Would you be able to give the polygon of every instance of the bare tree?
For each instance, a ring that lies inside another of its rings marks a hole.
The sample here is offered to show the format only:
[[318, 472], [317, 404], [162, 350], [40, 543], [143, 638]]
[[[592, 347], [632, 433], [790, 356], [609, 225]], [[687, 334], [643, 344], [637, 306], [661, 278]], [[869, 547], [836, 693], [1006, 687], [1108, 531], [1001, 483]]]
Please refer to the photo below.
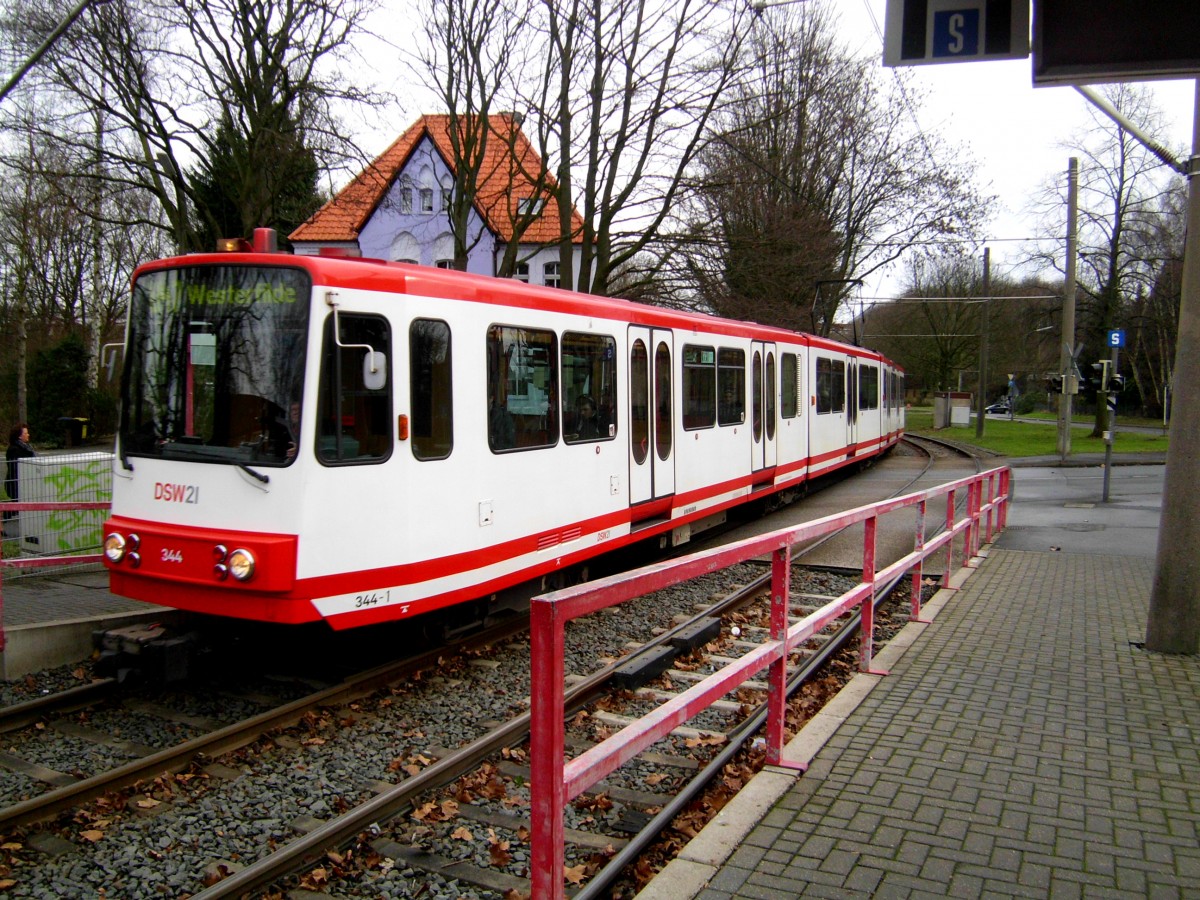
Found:
[[954, 251], [949, 253], [913, 255], [907, 259], [904, 289], [896, 301], [877, 308], [871, 312], [871, 345], [905, 367], [910, 387], [928, 390], [953, 390], [960, 386], [960, 374], [978, 372], [979, 348], [981, 270], [976, 260]]
[[[1098, 110], [1089, 108], [1093, 126], [1064, 148], [1080, 158], [1077, 285], [1081, 293], [1077, 315], [1078, 336], [1085, 347], [1081, 360], [1107, 358], [1106, 331], [1129, 324], [1128, 314], [1138, 305], [1138, 297], [1150, 290], [1161, 269], [1156, 233], [1161, 235], [1161, 214], [1172, 176], [1159, 158]], [[1162, 129], [1162, 115], [1145, 86], [1123, 83], [1105, 86], [1102, 93], [1112, 105], [1151, 134]], [[1062, 271], [1061, 239], [1064, 202], [1059, 185], [1049, 185], [1034, 205], [1048, 235], [1034, 255], [1035, 260]], [[1108, 428], [1107, 404], [1096, 402], [1093, 436], [1098, 437]]]
[[[161, 226], [165, 220], [179, 249], [198, 249], [201, 231], [218, 231], [216, 217], [195, 188], [189, 170], [225, 151], [223, 127], [237, 137], [243, 150], [234, 188], [245, 201], [245, 214], [263, 218], [253, 224], [273, 225], [277, 195], [293, 188], [290, 168], [281, 163], [281, 153], [313, 151], [324, 169], [339, 167], [361, 156], [343, 134], [332, 106], [338, 101], [370, 102], [366, 89], [352, 86], [338, 68], [374, 0], [299, 0], [285, 4], [272, 0], [112, 0], [85, 16], [59, 41], [27, 81], [54, 101], [56, 116], [42, 128], [78, 160], [93, 152], [95, 111], [104, 118], [103, 167], [94, 174], [118, 189], [149, 190], [162, 211], [146, 224]], [[38, 40], [57, 21], [62, 11], [54, 5], [44, 9], [30, 7], [12, 21], [22, 39]]]
[[875, 60], [857, 57], [840, 44], [831, 7], [820, 2], [765, 12], [747, 46], [747, 71], [718, 119], [720, 130], [704, 155], [698, 179], [701, 199], [692, 220], [708, 238], [700, 244], [700, 256], [718, 254], [709, 271], [722, 270], [726, 296], [714, 303], [729, 312], [796, 327], [798, 321], [828, 335], [851, 285], [897, 259], [911, 246], [948, 237], [971, 237], [980, 225], [990, 200], [974, 191], [972, 162], [910, 123], [913, 98], [903, 76], [879, 71]]
[[1150, 217], [1146, 228], [1138, 230], [1133, 251], [1148, 266], [1152, 279], [1148, 286], [1139, 286], [1136, 295], [1122, 317], [1127, 325], [1128, 364], [1143, 412], [1163, 415], [1167, 413], [1179, 327], [1187, 197], [1185, 183], [1178, 178], [1170, 180], [1156, 213]]
[[[38, 138], [33, 130], [25, 132], [25, 145], [17, 145], [15, 133], [0, 161], [0, 255], [8, 288], [0, 299], [0, 314], [7, 351], [0, 358], [13, 365], [18, 386], [17, 410], [19, 418], [29, 418], [25, 363], [29, 355], [74, 333], [86, 338], [90, 362], [85, 379], [91, 389], [99, 387], [100, 346], [118, 338], [122, 327], [130, 274], [137, 261], [162, 254], [161, 230], [129, 225], [119, 227], [105, 226], [96, 211], [107, 217], [129, 221], [145, 217], [150, 198], [144, 194], [99, 195], [90, 190], [98, 183], [86, 173], [61, 174], [70, 168], [58, 155], [61, 147]], [[31, 335], [25, 325], [27, 319], [39, 324]]]
[[[534, 33], [526, 5], [514, 2], [483, 2], [479, 0], [428, 0], [422, 13], [427, 41], [416, 49], [414, 69], [439, 98], [447, 113], [447, 138], [452, 158], [448, 160], [455, 179], [446, 212], [454, 244], [454, 266], [465, 270], [470, 251], [484, 238], [484, 230], [471, 231], [473, 209], [485, 202], [487, 215], [508, 225], [508, 239], [496, 273], [504, 277], [512, 274], [519, 257], [522, 237], [537, 218], [550, 181], [545, 161], [522, 138], [523, 115], [517, 108], [517, 88]], [[481, 185], [494, 177], [512, 188], [504, 198], [480, 197]]]
[[[704, 144], [710, 123], [734, 77], [748, 8], [709, 0], [686, 0], [682, 2], [547, 0], [545, 8], [546, 63], [536, 84], [537, 102], [531, 104], [542, 119], [538, 133], [553, 161], [560, 222], [560, 266], [564, 284], [574, 280], [574, 244], [581, 248], [578, 282], [580, 289], [605, 295], [618, 268], [627, 273], [673, 218], [690, 168]], [[577, 195], [582, 217], [581, 231], [570, 216], [572, 197]]]

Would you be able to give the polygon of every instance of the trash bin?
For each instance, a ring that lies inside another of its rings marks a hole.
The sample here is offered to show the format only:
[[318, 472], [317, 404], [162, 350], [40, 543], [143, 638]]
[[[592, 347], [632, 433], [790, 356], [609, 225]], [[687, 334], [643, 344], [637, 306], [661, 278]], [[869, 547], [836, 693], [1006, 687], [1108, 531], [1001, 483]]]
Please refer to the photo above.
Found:
[[82, 446], [87, 436], [88, 419], [79, 417], [59, 417], [57, 421], [59, 426], [65, 429], [65, 447], [77, 447]]

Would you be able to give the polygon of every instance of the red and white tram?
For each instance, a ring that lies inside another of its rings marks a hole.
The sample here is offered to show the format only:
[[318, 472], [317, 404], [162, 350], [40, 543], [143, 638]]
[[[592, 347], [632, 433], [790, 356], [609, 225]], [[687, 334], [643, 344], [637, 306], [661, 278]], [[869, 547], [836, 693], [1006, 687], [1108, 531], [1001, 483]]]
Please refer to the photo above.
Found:
[[901, 370], [875, 352], [784, 330], [433, 268], [359, 259], [294, 256], [270, 252], [274, 235], [262, 231], [253, 250], [188, 256], [149, 263], [134, 273], [110, 518], [105, 527], [106, 565], [116, 594], [203, 613], [281, 623], [326, 620], [335, 630], [393, 620], [480, 598], [573, 567], [600, 553], [655, 535], [678, 544], [722, 519], [735, 504], [800, 487], [808, 479], [883, 453], [899, 440], [904, 424]]

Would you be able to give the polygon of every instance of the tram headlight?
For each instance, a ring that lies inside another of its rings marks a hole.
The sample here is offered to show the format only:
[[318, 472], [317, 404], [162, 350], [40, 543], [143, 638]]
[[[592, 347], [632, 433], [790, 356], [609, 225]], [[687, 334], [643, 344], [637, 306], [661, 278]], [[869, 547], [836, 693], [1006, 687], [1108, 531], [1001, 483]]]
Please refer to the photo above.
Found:
[[109, 534], [105, 537], [104, 546], [104, 555], [112, 563], [119, 563], [124, 557], [127, 550], [127, 542], [123, 535], [115, 532]]
[[245, 582], [251, 579], [255, 572], [256, 562], [252, 553], [245, 549], [240, 548], [229, 552], [227, 564], [229, 574], [236, 580]]

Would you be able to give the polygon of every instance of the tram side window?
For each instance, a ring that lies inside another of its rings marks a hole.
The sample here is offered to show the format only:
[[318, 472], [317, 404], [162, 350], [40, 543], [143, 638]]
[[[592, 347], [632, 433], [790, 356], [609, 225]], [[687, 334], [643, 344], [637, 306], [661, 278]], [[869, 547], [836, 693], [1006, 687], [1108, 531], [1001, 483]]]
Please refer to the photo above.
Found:
[[798, 401], [801, 386], [800, 382], [799, 363], [797, 355], [792, 353], [782, 353], [781, 358], [781, 401], [780, 405], [782, 418], [795, 418], [802, 410], [802, 406]]
[[720, 400], [718, 411], [718, 421], [720, 425], [732, 425], [742, 423], [745, 419], [745, 351], [736, 349], [720, 348], [718, 355], [718, 385]]
[[494, 452], [540, 448], [557, 445], [559, 433], [557, 377], [558, 359], [557, 337], [554, 332], [494, 324], [488, 329], [486, 342], [488, 425], [489, 448]]
[[845, 375], [845, 362], [818, 356], [816, 363], [816, 393], [818, 414], [844, 412], [846, 396]]
[[[336, 318], [341, 330], [335, 341], [333, 314], [327, 317], [323, 344], [318, 406], [317, 456], [325, 464], [381, 462], [391, 453], [391, 367], [390, 328], [386, 320], [379, 316], [339, 313]], [[385, 372], [368, 374], [368, 347], [374, 351]]]
[[612, 336], [566, 332], [562, 337], [561, 387], [563, 432], [566, 444], [610, 439], [616, 436], [616, 342]]
[[685, 345], [683, 349], [682, 389], [683, 397], [683, 427], [688, 430], [713, 427], [716, 415], [716, 353], [713, 347]]
[[449, 456], [453, 447], [453, 427], [451, 341], [450, 327], [444, 322], [437, 320], [415, 319], [410, 326], [410, 372], [411, 444], [414, 457], [421, 460], [443, 459]]
[[876, 366], [862, 365], [859, 368], [859, 409], [877, 409], [879, 405], [879, 370]]

